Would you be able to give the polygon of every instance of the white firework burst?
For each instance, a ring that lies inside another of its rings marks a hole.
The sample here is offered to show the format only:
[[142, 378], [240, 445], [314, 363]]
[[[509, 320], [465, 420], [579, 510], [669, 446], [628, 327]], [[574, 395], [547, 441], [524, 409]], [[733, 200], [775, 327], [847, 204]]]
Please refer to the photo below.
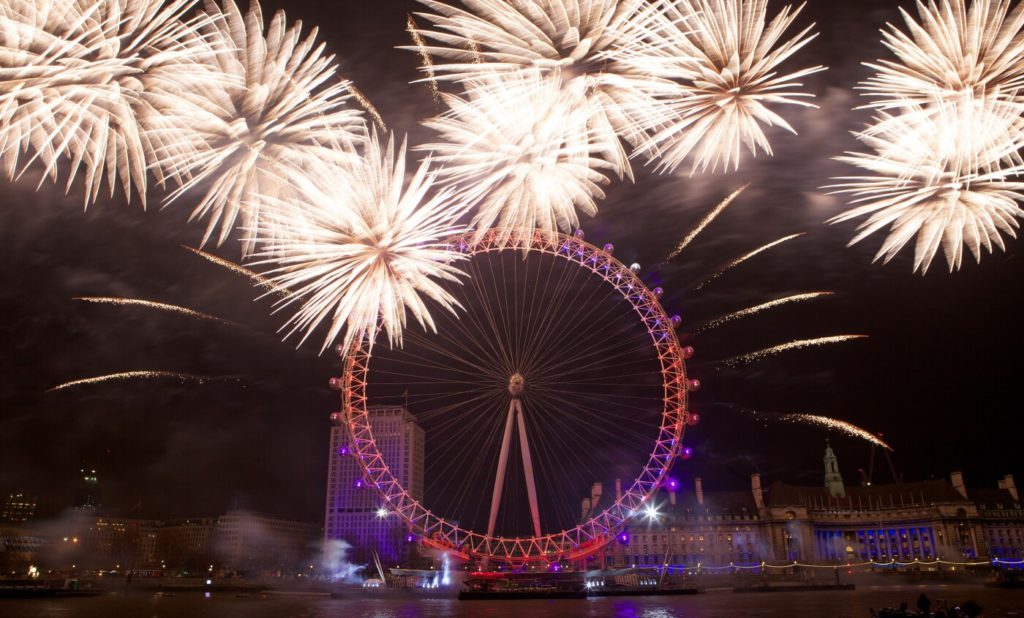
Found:
[[650, 117], [662, 111], [651, 95], [655, 86], [650, 76], [618, 61], [619, 54], [640, 45], [654, 17], [651, 7], [643, 0], [463, 0], [466, 10], [433, 0], [418, 0], [435, 12], [416, 14], [432, 23], [432, 28], [417, 29], [416, 34], [437, 44], [416, 46], [412, 49], [438, 58], [442, 61], [425, 67], [435, 79], [469, 82], [487, 79], [494, 73], [513, 73], [524, 70], [538, 70], [561, 78], [564, 86], [582, 94], [578, 105], [586, 108], [594, 139], [615, 148], [605, 150], [603, 155], [619, 177], [632, 176], [628, 154], [619, 141], [620, 136], [634, 146], [645, 138], [642, 127], [656, 122]]
[[662, 114], [652, 114], [646, 127], [651, 136], [637, 150], [637, 154], [660, 159], [659, 168], [672, 171], [689, 158], [694, 171], [737, 169], [744, 146], [755, 156], [759, 149], [770, 155], [773, 151], [762, 125], [777, 126], [795, 134], [793, 127], [772, 108], [783, 105], [813, 107], [799, 80], [825, 68], [817, 66], [780, 74], [780, 66], [815, 37], [812, 25], [787, 38], [787, 32], [803, 8], [787, 6], [768, 23], [766, 0], [658, 0], [658, 26], [651, 26], [647, 44], [622, 55], [621, 61], [637, 72], [659, 78], [659, 98], [667, 109]]
[[906, 10], [901, 10], [909, 35], [890, 23], [883, 33], [883, 42], [898, 59], [865, 64], [878, 72], [859, 87], [876, 100], [868, 107], [891, 109], [928, 105], [935, 101], [945, 102], [974, 98], [1015, 100], [1024, 82], [1024, 64], [1019, 60], [1024, 53], [1024, 4], [1019, 4], [1010, 12], [1010, 0], [973, 0], [968, 10], [965, 0], [929, 0], [927, 4], [919, 0], [916, 5], [920, 20], [915, 20]]
[[851, 244], [887, 227], [890, 231], [876, 257], [888, 262], [916, 235], [914, 269], [925, 272], [941, 246], [951, 271], [961, 266], [965, 244], [978, 261], [983, 250], [1004, 249], [1003, 233], [1014, 238], [1019, 224], [1016, 219], [1024, 215], [1018, 204], [1024, 184], [1010, 179], [1024, 169], [1018, 150], [1024, 145], [1024, 126], [1019, 105], [977, 100], [970, 103], [934, 104], [893, 115], [882, 112], [874, 126], [857, 135], [874, 153], [851, 153], [837, 159], [865, 170], [867, 175], [841, 178], [842, 183], [835, 186], [838, 192], [853, 195], [852, 209], [830, 220], [834, 223], [868, 215]]
[[450, 111], [423, 123], [438, 132], [443, 141], [422, 146], [442, 165], [440, 172], [448, 183], [454, 183], [477, 208], [472, 224], [479, 234], [490, 228], [500, 229], [506, 235], [517, 232], [520, 238], [528, 238], [534, 229], [568, 230], [579, 225], [577, 210], [591, 216], [596, 213], [595, 200], [605, 197], [601, 187], [608, 180], [601, 170], [610, 167], [600, 157], [602, 151], [589, 128], [587, 107], [579, 103], [578, 94], [564, 87], [559, 76], [530, 71], [484, 79], [468, 83], [465, 98], [447, 94], [442, 95]]
[[196, 0], [6, 0], [0, 4], [0, 157], [8, 175], [14, 177], [35, 159], [43, 163], [45, 175], [56, 181], [61, 160], [70, 162], [69, 186], [79, 172], [84, 176], [86, 204], [96, 199], [105, 178], [112, 192], [119, 182], [128, 198], [133, 186], [145, 204], [146, 172], [154, 151], [145, 131], [147, 119], [154, 116], [183, 90], [218, 79], [206, 66], [211, 53], [200, 32], [208, 20], [207, 16], [187, 17]]
[[274, 266], [267, 274], [274, 283], [291, 291], [288, 298], [280, 302], [281, 308], [299, 305], [286, 326], [290, 334], [303, 330], [303, 342], [324, 321], [329, 325], [321, 351], [339, 337], [346, 351], [364, 335], [372, 345], [380, 328], [386, 331], [390, 344], [400, 346], [408, 312], [424, 327], [435, 328], [426, 299], [452, 312], [459, 306], [440, 281], [458, 281], [462, 273], [454, 263], [464, 256], [445, 240], [465, 230], [457, 223], [466, 206], [448, 189], [435, 190], [435, 175], [428, 160], [406, 181], [405, 144], [395, 153], [393, 138], [384, 148], [374, 133], [367, 143], [364, 157], [357, 163], [338, 170], [339, 174], [350, 178], [324, 177], [318, 180], [318, 190], [309, 193], [304, 218], [292, 218], [289, 208], [269, 212], [275, 241], [261, 250], [262, 263]]
[[269, 199], [279, 205], [295, 199], [300, 184], [322, 165], [339, 166], [356, 159], [355, 147], [365, 139], [366, 128], [361, 111], [349, 105], [351, 97], [348, 82], [337, 79], [333, 56], [324, 55], [324, 43], [317, 44], [315, 28], [303, 39], [300, 21], [288, 27], [283, 12], [276, 13], [265, 30], [261, 8], [255, 1], [244, 15], [232, 0], [225, 0], [223, 11], [208, 0], [205, 11], [214, 17], [204, 31], [217, 52], [214, 60], [220, 71], [231, 79], [183, 92], [177, 107], [166, 112], [154, 133], [161, 135], [160, 164], [165, 173], [178, 179], [181, 185], [168, 199], [202, 192], [192, 218], [208, 218], [205, 242], [219, 225], [218, 244], [224, 241], [240, 218], [240, 228], [248, 231], [243, 240], [243, 253], [252, 252], [255, 240], [251, 231], [260, 227], [260, 213]]

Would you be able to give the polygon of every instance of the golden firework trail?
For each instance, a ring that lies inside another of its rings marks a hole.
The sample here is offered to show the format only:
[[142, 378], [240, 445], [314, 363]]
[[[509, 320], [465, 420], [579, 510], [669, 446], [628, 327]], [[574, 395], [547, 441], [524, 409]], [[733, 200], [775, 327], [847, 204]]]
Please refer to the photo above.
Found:
[[181, 247], [217, 265], [227, 269], [232, 272], [248, 278], [255, 282], [259, 287], [284, 297], [289, 296], [289, 291], [285, 288], [275, 283], [269, 279], [252, 270], [230, 261], [204, 251], [185, 245], [181, 245]]
[[795, 340], [757, 351], [727, 359], [719, 362], [731, 367], [736, 367], [785, 352], [807, 348], [835, 344], [869, 337], [867, 335], [853, 334]]
[[695, 332], [698, 333], [707, 331], [732, 321], [760, 313], [764, 311], [784, 305], [792, 303], [807, 301], [835, 294], [829, 291], [821, 291], [793, 295], [777, 299], [728, 314], [712, 320], [697, 328]]
[[866, 430], [851, 423], [830, 417], [800, 413], [782, 414], [777, 420], [818, 426], [842, 432], [850, 436], [862, 439], [893, 452], [893, 448], [877, 436]]
[[754, 257], [777, 246], [806, 234], [802, 233], [796, 233], [777, 240], [760, 247], [730, 262], [703, 280], [695, 286], [694, 291], [699, 290], [725, 273]]
[[195, 318], [217, 322], [224, 325], [241, 326], [240, 324], [182, 306], [140, 299], [113, 297], [90, 297], [74, 297], [73, 300], [98, 304], [106, 304], [120, 306], [136, 306], [150, 308]]
[[702, 219], [698, 225], [690, 232], [662, 262], [662, 264], [669, 262], [676, 257], [711, 223], [745, 190], [751, 185], [748, 183], [732, 193], [723, 200]]
[[51, 388], [46, 392], [54, 392], [64, 390], [78, 386], [100, 384], [108, 382], [138, 379], [174, 379], [202, 384], [212, 381], [219, 380], [238, 379], [232, 376], [216, 377], [201, 376], [185, 373], [160, 370], [139, 370], [133, 371], [121, 372], [79, 379], [63, 383]]
[[427, 77], [425, 81], [427, 82], [430, 88], [435, 104], [441, 104], [441, 98], [432, 61], [426, 50], [427, 46], [422, 36], [418, 30], [412, 15], [407, 15], [407, 29], [412, 39], [422, 63], [422, 68]]
[[353, 97], [360, 105], [373, 119], [378, 128], [383, 132], [387, 133], [387, 127], [381, 115], [374, 105], [370, 101], [353, 83], [349, 83], [348, 88]]

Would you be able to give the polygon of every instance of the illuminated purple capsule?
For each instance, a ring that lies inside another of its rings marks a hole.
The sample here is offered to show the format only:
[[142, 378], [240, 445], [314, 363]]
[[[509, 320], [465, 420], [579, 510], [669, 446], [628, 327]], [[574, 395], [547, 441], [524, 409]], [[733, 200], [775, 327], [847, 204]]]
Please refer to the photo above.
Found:
[[671, 322], [674, 328], [678, 328], [682, 324], [682, 320], [681, 316], [677, 315], [673, 315], [672, 317], [671, 315]]
[[641, 265], [638, 263], [634, 263], [629, 266], [631, 271], [635, 273], [639, 273], [642, 269]]
[[690, 346], [682, 348], [682, 354], [684, 359], [688, 359], [692, 358], [695, 352], [694, 348]]
[[657, 287], [652, 290], [652, 293], [656, 299], [661, 299], [664, 293], [664, 292], [663, 288], [659, 287]]
[[343, 384], [341, 379], [336, 377], [332, 377], [329, 381], [329, 386], [332, 390], [339, 391], [342, 389]]
[[585, 237], [585, 233], [582, 229], [578, 229], [574, 232], [573, 236], [578, 239], [582, 241]]
[[610, 243], [606, 243], [603, 247], [603, 250], [607, 253], [612, 254], [614, 251], [614, 245]]
[[700, 414], [694, 412], [687, 415], [687, 420], [686, 418], [687, 425], [692, 426], [696, 426], [700, 421]]
[[691, 392], [697, 391], [700, 388], [701, 384], [700, 380], [696, 379], [690, 379], [687, 384], [687, 389]]
[[334, 349], [335, 353], [340, 357], [344, 357], [345, 355], [345, 349], [343, 345], [341, 344], [335, 344]]
[[666, 485], [668, 489], [673, 492], [678, 490], [680, 485], [678, 480], [674, 478], [669, 478]]
[[692, 448], [688, 447], [683, 447], [680, 454], [681, 458], [685, 460], [689, 460], [693, 456], [693, 452]]

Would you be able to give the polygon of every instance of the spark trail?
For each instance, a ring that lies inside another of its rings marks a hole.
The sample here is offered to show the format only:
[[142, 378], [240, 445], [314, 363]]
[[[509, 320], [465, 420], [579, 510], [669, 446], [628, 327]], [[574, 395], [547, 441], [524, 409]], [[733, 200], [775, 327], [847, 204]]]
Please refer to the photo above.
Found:
[[693, 289], [697, 291], [704, 287], [727, 272], [758, 255], [784, 243], [804, 235], [804, 233], [796, 233], [771, 242], [756, 249], [733, 260], [698, 283]]
[[834, 344], [860, 339], [868, 338], [867, 335], [853, 334], [855, 335], [842, 335], [796, 340], [716, 362], [732, 367], [740, 366], [788, 351]]
[[372, 118], [380, 131], [387, 133], [387, 127], [381, 115], [377, 109], [363, 93], [353, 83], [349, 83], [347, 86], [350, 93], [359, 104]]
[[776, 422], [784, 422], [814, 426], [838, 431], [852, 437], [864, 440], [877, 446], [893, 451], [892, 447], [876, 435], [852, 423], [831, 417], [820, 415], [800, 413], [765, 413], [742, 407], [726, 404], [720, 404], [729, 409], [740, 412], [755, 419]]
[[190, 247], [186, 245], [181, 245], [181, 247], [207, 260], [232, 272], [250, 279], [259, 287], [282, 297], [289, 296], [289, 291], [285, 288], [275, 283], [269, 279], [252, 270], [230, 261], [196, 248]]
[[213, 381], [238, 380], [236, 376], [226, 376], [218, 377], [200, 376], [192, 374], [161, 370], [139, 370], [133, 371], [121, 372], [74, 380], [57, 385], [46, 392], [54, 392], [68, 389], [79, 386], [100, 384], [109, 382], [139, 379], [176, 379], [183, 382], [191, 382], [202, 384]]
[[705, 332], [732, 321], [760, 313], [764, 311], [784, 305], [792, 303], [807, 301], [835, 294], [829, 291], [822, 291], [792, 295], [777, 299], [728, 314], [707, 322], [703, 325], [696, 329], [695, 333]]
[[422, 70], [426, 76], [425, 80], [429, 85], [435, 104], [441, 104], [441, 99], [433, 63], [427, 49], [427, 45], [419, 31], [412, 15], [407, 15], [407, 28], [422, 63]]
[[106, 304], [118, 306], [133, 306], [144, 307], [214, 322], [231, 326], [241, 326], [240, 324], [182, 306], [140, 299], [113, 297], [74, 297], [73, 300], [97, 304]]
[[700, 222], [676, 247], [662, 262], [662, 264], [667, 263], [676, 257], [709, 225], [742, 193], [751, 185], [748, 183], [732, 193], [723, 200], [711, 211]]

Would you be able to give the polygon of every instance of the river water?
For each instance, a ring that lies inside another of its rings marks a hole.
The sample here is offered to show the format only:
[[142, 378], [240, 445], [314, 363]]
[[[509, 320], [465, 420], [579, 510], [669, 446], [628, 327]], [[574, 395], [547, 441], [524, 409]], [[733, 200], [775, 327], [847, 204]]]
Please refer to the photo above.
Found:
[[544, 618], [582, 617], [665, 618], [728, 618], [741, 617], [764, 618], [868, 618], [870, 609], [896, 605], [906, 600], [912, 608], [922, 590], [934, 601], [945, 598], [951, 605], [972, 599], [983, 607], [985, 617], [1024, 616], [1024, 590], [999, 590], [974, 586], [948, 585], [864, 586], [855, 591], [734, 594], [726, 591], [679, 597], [648, 597], [537, 601], [459, 601], [452, 599], [399, 600], [395, 599], [332, 599], [323, 597], [266, 595], [238, 597], [231, 593], [181, 593], [173, 597], [136, 593], [132, 595], [50, 600], [0, 600], [0, 618], [407, 618], [433, 617]]

